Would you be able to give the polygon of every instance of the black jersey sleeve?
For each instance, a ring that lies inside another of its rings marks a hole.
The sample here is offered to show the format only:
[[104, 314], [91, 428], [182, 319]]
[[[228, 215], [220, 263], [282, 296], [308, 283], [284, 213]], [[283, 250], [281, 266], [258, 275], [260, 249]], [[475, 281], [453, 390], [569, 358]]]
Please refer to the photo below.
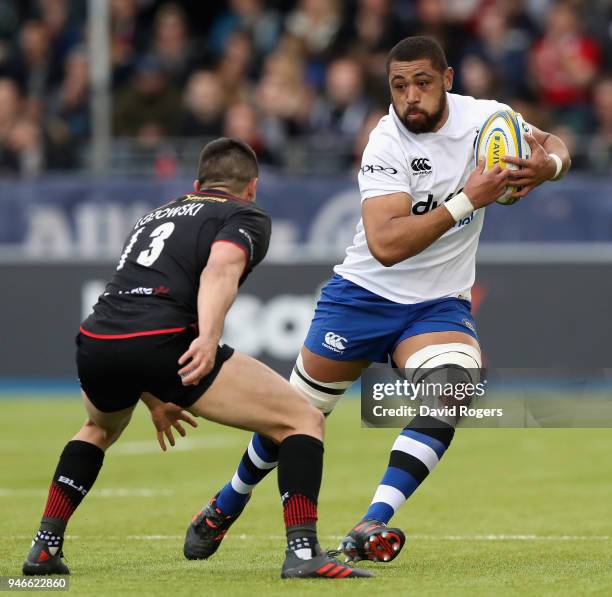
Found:
[[247, 257], [247, 271], [251, 270], [264, 259], [268, 249], [271, 233], [271, 222], [269, 216], [262, 210], [254, 208], [237, 210], [226, 220], [216, 236], [213, 242], [223, 241], [234, 243], [244, 250]]

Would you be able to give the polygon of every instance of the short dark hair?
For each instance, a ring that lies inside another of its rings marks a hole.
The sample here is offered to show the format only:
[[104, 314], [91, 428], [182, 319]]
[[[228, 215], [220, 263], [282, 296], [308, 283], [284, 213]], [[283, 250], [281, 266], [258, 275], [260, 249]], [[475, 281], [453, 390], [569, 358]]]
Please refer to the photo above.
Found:
[[251, 179], [259, 177], [258, 163], [256, 155], [252, 148], [246, 143], [238, 139], [223, 137], [210, 142], [201, 151], [198, 168], [198, 180], [202, 185], [221, 184], [237, 191], [242, 190]]
[[447, 60], [444, 51], [438, 42], [431, 38], [423, 36], [412, 36], [404, 39], [397, 43], [390, 51], [387, 60], [386, 65], [387, 75], [389, 72], [391, 62], [396, 61], [404, 62], [427, 58], [431, 61], [433, 68], [440, 72], [444, 72], [448, 67]]

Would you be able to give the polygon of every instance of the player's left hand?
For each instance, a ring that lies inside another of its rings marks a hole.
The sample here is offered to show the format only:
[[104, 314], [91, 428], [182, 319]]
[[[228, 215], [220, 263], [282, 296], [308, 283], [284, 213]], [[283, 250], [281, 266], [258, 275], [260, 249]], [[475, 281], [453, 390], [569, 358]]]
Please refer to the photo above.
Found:
[[517, 198], [525, 197], [528, 193], [536, 187], [552, 178], [556, 172], [556, 163], [548, 154], [542, 145], [530, 134], [526, 133], [525, 137], [531, 148], [531, 156], [528, 160], [510, 156], [506, 156], [502, 158], [504, 162], [510, 163], [519, 167], [519, 169], [510, 171], [508, 182], [513, 186], [522, 187], [510, 195], [510, 197]]
[[186, 437], [186, 431], [179, 421], [183, 421], [196, 428], [199, 424], [177, 405], [172, 403], [162, 403], [151, 408], [151, 417], [154, 425], [157, 431], [157, 438], [162, 451], [168, 450], [165, 443], [164, 434], [172, 447], [176, 444], [172, 430], [172, 426], [182, 437]]
[[218, 344], [214, 339], [199, 336], [192, 341], [189, 348], [179, 359], [178, 363], [183, 366], [178, 372], [184, 386], [191, 385], [197, 385], [203, 377], [211, 371], [215, 362]]

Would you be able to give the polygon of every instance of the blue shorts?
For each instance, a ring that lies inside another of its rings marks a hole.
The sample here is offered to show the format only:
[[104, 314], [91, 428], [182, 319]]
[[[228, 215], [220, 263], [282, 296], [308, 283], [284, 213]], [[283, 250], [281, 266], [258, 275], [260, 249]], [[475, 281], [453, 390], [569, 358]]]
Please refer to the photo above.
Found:
[[323, 288], [309, 331], [304, 344], [311, 352], [335, 360], [367, 360], [373, 362], [386, 362], [399, 343], [409, 337], [430, 332], [453, 331], [464, 332], [478, 340], [475, 323], [471, 313], [471, 302], [456, 298], [446, 298], [407, 305], [394, 302], [373, 293], [336, 274]]

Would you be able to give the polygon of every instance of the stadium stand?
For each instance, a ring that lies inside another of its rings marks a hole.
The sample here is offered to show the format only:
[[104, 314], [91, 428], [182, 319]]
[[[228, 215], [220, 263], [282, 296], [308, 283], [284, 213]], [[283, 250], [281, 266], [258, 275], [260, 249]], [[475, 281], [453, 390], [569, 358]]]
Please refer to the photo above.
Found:
[[[388, 104], [384, 60], [390, 47], [404, 35], [425, 33], [436, 37], [443, 45], [456, 72], [456, 91], [480, 97], [493, 97], [512, 104], [533, 124], [561, 135], [573, 150], [574, 170], [609, 171], [612, 159], [612, 78], [611, 4], [602, 0], [455, 1], [451, 0], [232, 0], [210, 3], [146, 0], [110, 0], [114, 153], [113, 165], [126, 172], [152, 169], [161, 176], [173, 175], [185, 155], [191, 156], [206, 138], [225, 133], [244, 137], [256, 148], [262, 162], [293, 172], [331, 172], [354, 167], [370, 128]], [[91, 135], [85, 3], [62, 0], [5, 0], [0, 7], [0, 171], [3, 176], [35, 176], [46, 170], [87, 170]]]

